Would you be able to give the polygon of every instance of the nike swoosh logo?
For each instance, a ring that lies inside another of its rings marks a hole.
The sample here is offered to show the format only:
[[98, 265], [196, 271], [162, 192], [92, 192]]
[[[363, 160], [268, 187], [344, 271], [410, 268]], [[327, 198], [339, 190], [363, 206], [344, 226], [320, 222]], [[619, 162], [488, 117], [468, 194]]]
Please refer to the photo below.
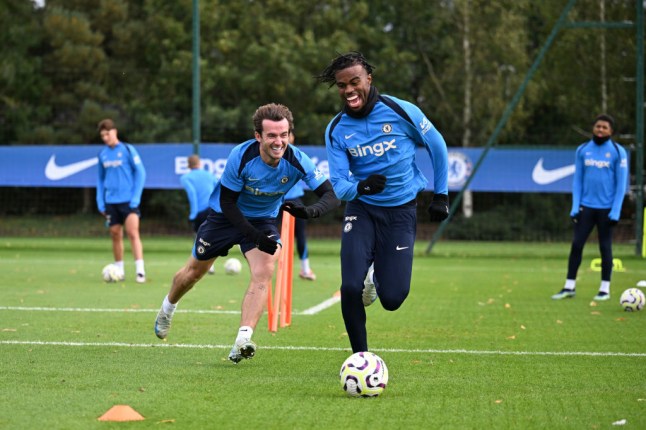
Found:
[[277, 236], [276, 234], [273, 234], [266, 237], [271, 238]]
[[398, 244], [398, 246], [396, 246], [396, 249], [397, 251], [406, 249], [410, 248], [408, 246], [402, 247], [401, 248]]
[[52, 155], [47, 164], [45, 170], [45, 176], [50, 180], [54, 181], [63, 179], [78, 173], [91, 167], [98, 163], [98, 157], [94, 157], [90, 159], [85, 160], [62, 166], [57, 165], [55, 159], [56, 155]]
[[353, 133], [349, 135], [344, 135], [344, 136], [346, 140], [351, 138], [357, 133]]
[[540, 158], [534, 168], [532, 174], [532, 178], [534, 182], [540, 185], [545, 185], [553, 183], [573, 174], [575, 171], [575, 166], [574, 164], [550, 170], [546, 170], [543, 166], [543, 158]]

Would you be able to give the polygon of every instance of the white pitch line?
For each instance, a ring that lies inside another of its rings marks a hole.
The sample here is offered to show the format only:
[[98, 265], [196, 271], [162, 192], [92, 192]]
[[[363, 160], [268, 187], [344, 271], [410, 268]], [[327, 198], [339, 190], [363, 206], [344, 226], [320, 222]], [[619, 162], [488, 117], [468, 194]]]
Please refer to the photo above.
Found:
[[[60, 307], [32, 307], [10, 306], [0, 306], [0, 310], [11, 311], [39, 311], [62, 312], [85, 312], [108, 313], [157, 313], [159, 309], [114, 308], [94, 308]], [[315, 315], [339, 302], [341, 297], [336, 294], [333, 297], [303, 311], [293, 311], [291, 315]], [[199, 314], [240, 314], [240, 311], [230, 310], [197, 310], [177, 309], [176, 313]]]
[[[540, 356], [576, 356], [599, 357], [646, 357], [646, 353], [599, 352], [579, 351], [511, 351], [489, 350], [443, 349], [399, 349], [378, 348], [370, 350], [377, 352], [427, 354], [450, 354], [483, 355]], [[158, 343], [141, 344], [117, 342], [68, 342], [46, 341], [18, 341], [6, 340], [0, 341], [0, 345], [19, 345], [52, 346], [93, 347], [157, 348], [204, 349], [229, 349], [231, 345], [193, 344], [180, 344]], [[263, 346], [262, 349], [273, 350], [318, 351], [350, 351], [350, 348], [330, 347], [284, 346]]]

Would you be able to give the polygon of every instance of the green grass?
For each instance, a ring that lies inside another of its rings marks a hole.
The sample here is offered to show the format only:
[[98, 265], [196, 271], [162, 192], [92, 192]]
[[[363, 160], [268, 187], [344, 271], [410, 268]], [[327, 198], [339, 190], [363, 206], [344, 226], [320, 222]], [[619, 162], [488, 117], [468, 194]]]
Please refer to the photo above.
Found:
[[[331, 298], [340, 285], [338, 241], [310, 241], [311, 263], [319, 278], [313, 283], [294, 278], [292, 325], [270, 334], [265, 316], [261, 319], [253, 339], [260, 345], [256, 357], [233, 366], [226, 358], [239, 324], [239, 307], [248, 279], [245, 268], [240, 276], [225, 276], [219, 260], [216, 275], [206, 277], [180, 302], [167, 343], [157, 340], [152, 329], [155, 316], [175, 272], [187, 259], [192, 243], [188, 238], [144, 238], [148, 284], [133, 283], [134, 264], [128, 251], [125, 283], [107, 284], [100, 280], [100, 269], [111, 260], [109, 238], [0, 237], [0, 429], [175, 428], [343, 429], [436, 428], [584, 429], [611, 428], [613, 422], [626, 419], [626, 428], [646, 428], [646, 312], [626, 313], [617, 305], [620, 293], [646, 277], [646, 265], [630, 245], [616, 245], [614, 251], [627, 270], [613, 273], [611, 301], [590, 305], [599, 283], [599, 273], [589, 269], [590, 260], [599, 254], [594, 243], [587, 244], [575, 299], [554, 302], [549, 297], [563, 286], [569, 244], [438, 243], [430, 256], [423, 255], [428, 243], [417, 244], [411, 294], [400, 310], [386, 313], [378, 303], [367, 309], [370, 348], [385, 359], [390, 371], [390, 384], [382, 396], [371, 399], [347, 399], [337, 382], [340, 365], [350, 352], [338, 303], [312, 316], [300, 312]], [[146, 418], [143, 422], [118, 423], [100, 422], [96, 419], [114, 405], [127, 403]]]

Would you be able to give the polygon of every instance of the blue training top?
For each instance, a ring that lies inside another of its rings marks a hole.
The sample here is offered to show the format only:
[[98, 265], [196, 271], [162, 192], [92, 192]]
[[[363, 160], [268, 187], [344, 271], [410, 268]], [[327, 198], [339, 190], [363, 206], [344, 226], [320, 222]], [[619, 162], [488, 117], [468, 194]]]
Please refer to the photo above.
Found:
[[181, 176], [180, 181], [187, 194], [190, 209], [189, 220], [195, 220], [198, 214], [209, 207], [209, 198], [215, 187], [217, 179], [214, 175], [203, 169], [191, 169], [189, 172]]
[[628, 170], [626, 152], [623, 147], [610, 139], [599, 146], [591, 140], [582, 144], [577, 148], [575, 158], [575, 170], [573, 182], [572, 203], [572, 209], [570, 214], [573, 218], [578, 214], [580, 205], [597, 209], [610, 209], [609, 218], [615, 221], [619, 221], [622, 204], [625, 195]]
[[284, 154], [277, 167], [272, 167], [266, 164], [260, 157], [259, 142], [253, 139], [234, 147], [229, 156], [222, 176], [216, 185], [209, 201], [210, 207], [217, 212], [222, 212], [220, 205], [220, 191], [223, 186], [240, 193], [236, 204], [246, 218], [275, 218], [287, 192], [302, 179], [310, 189], [316, 189], [327, 179], [316, 167], [310, 158], [303, 152], [293, 145], [288, 145]]
[[303, 197], [304, 195], [304, 187], [302, 181], [300, 181], [290, 189], [285, 196], [285, 200], [292, 200]]
[[[328, 125], [325, 136], [331, 182], [339, 199], [348, 201], [358, 199], [370, 204], [389, 207], [401, 205], [415, 199], [418, 193], [426, 188], [428, 181], [415, 164], [415, 145], [425, 146], [433, 164], [434, 178], [434, 191], [438, 194], [448, 194], [448, 156], [446, 144], [442, 136], [416, 105], [390, 96], [380, 95], [372, 111], [364, 118], [354, 118], [341, 111]], [[372, 174], [382, 174], [388, 178], [383, 192], [372, 195], [359, 195], [357, 188], [358, 182]]]
[[128, 203], [131, 208], [139, 207], [146, 177], [145, 168], [137, 151], [133, 146], [122, 142], [112, 147], [106, 146], [99, 154], [97, 190], [96, 199], [97, 205], [100, 212], [105, 212], [105, 204]]

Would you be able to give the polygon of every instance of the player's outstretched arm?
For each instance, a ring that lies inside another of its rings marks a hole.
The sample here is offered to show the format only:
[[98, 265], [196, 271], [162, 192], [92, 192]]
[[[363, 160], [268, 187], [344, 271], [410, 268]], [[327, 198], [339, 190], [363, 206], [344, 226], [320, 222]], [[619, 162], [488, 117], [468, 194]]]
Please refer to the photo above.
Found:
[[282, 205], [281, 209], [289, 213], [295, 217], [306, 219], [319, 217], [322, 215], [339, 206], [341, 202], [336, 196], [330, 181], [328, 179], [313, 191], [320, 198], [317, 202], [311, 205], [307, 206], [293, 202], [287, 202]]

